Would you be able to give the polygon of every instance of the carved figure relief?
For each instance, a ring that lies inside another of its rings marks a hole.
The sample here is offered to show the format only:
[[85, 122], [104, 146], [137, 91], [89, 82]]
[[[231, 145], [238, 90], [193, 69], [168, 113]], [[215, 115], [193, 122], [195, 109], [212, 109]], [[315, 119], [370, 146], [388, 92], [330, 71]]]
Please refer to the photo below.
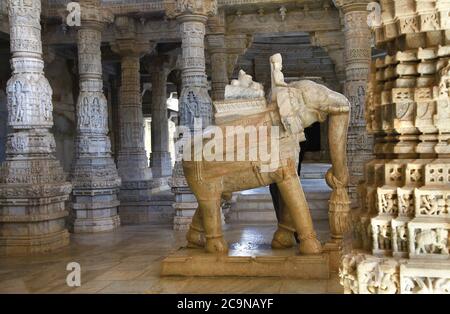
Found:
[[409, 216], [413, 214], [414, 210], [414, 198], [413, 194], [407, 193], [401, 193], [403, 194], [398, 194], [399, 206], [399, 214], [403, 215], [404, 216]]
[[379, 209], [380, 213], [382, 213], [392, 215], [397, 213], [397, 199], [393, 194], [387, 193], [383, 193], [379, 195]]
[[444, 229], [436, 229], [434, 230], [419, 230], [416, 234], [416, 239], [415, 237], [416, 245], [416, 249], [415, 254], [442, 254], [449, 255], [448, 240], [448, 230]]
[[450, 278], [443, 278], [421, 277], [403, 277], [402, 279], [403, 293], [426, 294], [430, 294], [434, 293], [439, 294], [446, 294], [450, 293]]
[[396, 228], [397, 240], [397, 247], [398, 251], [400, 251], [407, 252], [408, 248], [407, 237], [407, 230], [406, 225], [401, 225]]

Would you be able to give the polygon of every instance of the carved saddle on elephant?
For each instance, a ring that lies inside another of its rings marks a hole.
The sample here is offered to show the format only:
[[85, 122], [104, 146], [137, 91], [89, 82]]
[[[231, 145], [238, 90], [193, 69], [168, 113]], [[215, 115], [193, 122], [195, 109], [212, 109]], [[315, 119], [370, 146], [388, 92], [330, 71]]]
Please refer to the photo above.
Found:
[[[245, 146], [246, 152], [250, 152], [244, 157], [251, 158], [248, 154], [262, 148], [261, 145], [265, 145], [269, 148], [274, 148], [272, 141], [276, 141], [276, 152], [270, 151], [273, 164], [286, 165], [289, 159], [298, 160], [299, 150], [299, 142], [304, 141], [305, 139], [303, 128], [297, 119], [294, 119], [292, 113], [285, 108], [282, 111], [275, 101], [267, 105], [266, 98], [248, 99], [238, 99], [219, 101], [214, 101], [214, 106], [216, 111], [215, 118], [216, 126], [223, 130], [225, 141], [230, 137], [227, 132], [227, 128], [234, 127], [235, 132], [231, 136], [249, 136], [249, 132], [253, 131], [248, 127], [254, 127], [258, 132], [257, 136], [262, 136], [262, 132], [266, 132], [260, 127], [266, 127], [269, 138], [267, 143], [263, 143], [258, 139], [254, 141], [248, 141]], [[253, 158], [252, 162], [260, 168], [262, 164], [267, 164], [267, 160], [258, 159]], [[235, 145], [234, 150], [243, 148]], [[276, 132], [272, 132], [274, 127], [277, 128]]]

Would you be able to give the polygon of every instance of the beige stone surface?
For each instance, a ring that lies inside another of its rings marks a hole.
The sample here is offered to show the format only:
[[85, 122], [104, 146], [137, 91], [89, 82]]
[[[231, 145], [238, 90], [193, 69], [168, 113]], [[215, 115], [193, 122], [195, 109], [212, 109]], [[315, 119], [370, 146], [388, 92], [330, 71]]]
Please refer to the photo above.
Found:
[[[160, 226], [141, 225], [137, 226], [124, 226], [114, 232], [96, 234], [95, 238], [87, 234], [76, 234], [71, 236], [71, 245], [50, 255], [40, 255], [33, 257], [9, 257], [0, 259], [0, 293], [342, 293], [342, 287], [339, 286], [337, 276], [333, 274], [329, 280], [310, 280], [279, 278], [231, 277], [214, 278], [210, 277], [160, 277], [162, 259], [182, 246], [186, 245], [183, 232], [173, 231], [171, 226]], [[244, 246], [249, 242], [257, 244], [269, 243], [275, 226], [269, 225], [260, 226], [234, 225], [225, 228], [225, 237], [236, 246]], [[66, 285], [67, 263], [77, 261], [81, 267], [81, 286], [72, 288]]]

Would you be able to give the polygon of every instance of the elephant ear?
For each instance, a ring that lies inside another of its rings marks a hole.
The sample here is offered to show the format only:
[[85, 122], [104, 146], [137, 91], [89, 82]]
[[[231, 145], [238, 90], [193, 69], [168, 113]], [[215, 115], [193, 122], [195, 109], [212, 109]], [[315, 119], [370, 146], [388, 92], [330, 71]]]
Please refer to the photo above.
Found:
[[280, 116], [282, 125], [285, 131], [290, 134], [295, 135], [301, 134], [304, 138], [304, 130], [302, 122], [300, 117], [301, 112], [304, 107], [303, 96], [296, 89], [287, 87], [278, 87], [276, 93], [276, 97], [278, 109]]

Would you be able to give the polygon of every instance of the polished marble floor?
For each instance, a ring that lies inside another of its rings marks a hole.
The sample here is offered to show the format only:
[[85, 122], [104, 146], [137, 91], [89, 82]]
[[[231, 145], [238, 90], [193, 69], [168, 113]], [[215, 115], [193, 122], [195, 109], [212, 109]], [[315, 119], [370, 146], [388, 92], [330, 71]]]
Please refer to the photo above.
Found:
[[[71, 235], [71, 244], [67, 247], [51, 254], [32, 257], [0, 258], [0, 293], [343, 293], [335, 275], [329, 280], [296, 280], [284, 278], [246, 278], [230, 277], [223, 278], [175, 277], [160, 277], [160, 262], [167, 255], [185, 245], [184, 232], [173, 231], [170, 226], [140, 225], [142, 226], [122, 226], [117, 231], [99, 234]], [[225, 229], [225, 236], [231, 245], [246, 247], [254, 245], [270, 243], [275, 226], [271, 225], [227, 225]], [[78, 262], [81, 267], [81, 287], [67, 287], [66, 278], [69, 273], [66, 269], [69, 262]], [[317, 232], [322, 241], [327, 238], [327, 232]], [[316, 225], [318, 230], [327, 230]]]

